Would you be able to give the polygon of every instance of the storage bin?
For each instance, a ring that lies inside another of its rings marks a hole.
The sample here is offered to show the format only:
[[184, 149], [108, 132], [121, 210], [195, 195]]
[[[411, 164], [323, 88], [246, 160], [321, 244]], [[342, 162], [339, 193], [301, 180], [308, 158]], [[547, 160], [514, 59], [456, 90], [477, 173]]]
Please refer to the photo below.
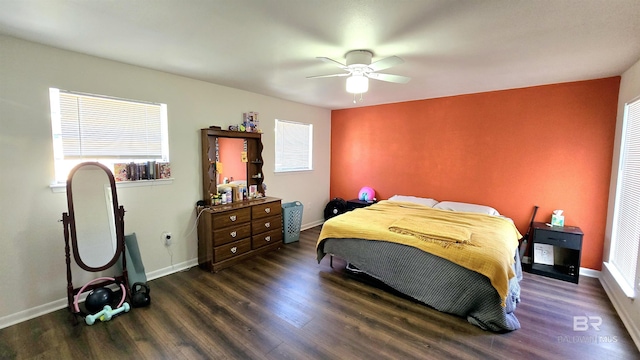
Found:
[[287, 203], [282, 204], [283, 220], [283, 240], [285, 244], [293, 242], [298, 241], [300, 236], [301, 227], [303, 211], [303, 204], [298, 201]]

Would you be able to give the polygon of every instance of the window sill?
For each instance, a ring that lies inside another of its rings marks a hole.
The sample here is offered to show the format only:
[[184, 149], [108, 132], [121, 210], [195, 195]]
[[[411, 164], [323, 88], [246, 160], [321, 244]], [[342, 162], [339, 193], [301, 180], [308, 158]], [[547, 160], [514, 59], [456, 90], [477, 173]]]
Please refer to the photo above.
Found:
[[619, 272], [616, 267], [611, 264], [607, 262], [602, 263], [607, 269], [616, 282], [627, 298], [634, 300], [636, 296], [635, 290], [628, 285]]
[[291, 170], [274, 170], [274, 174], [278, 175], [279, 174], [297, 173], [304, 172], [310, 172], [314, 170], [312, 169], [295, 169]]
[[[130, 181], [126, 181], [116, 182], [116, 188], [140, 187], [143, 186], [150, 186], [169, 185], [173, 183], [174, 178], [167, 179], [145, 180]], [[50, 186], [52, 193], [61, 193], [66, 192], [66, 183], [59, 183], [57, 184], [51, 184]]]

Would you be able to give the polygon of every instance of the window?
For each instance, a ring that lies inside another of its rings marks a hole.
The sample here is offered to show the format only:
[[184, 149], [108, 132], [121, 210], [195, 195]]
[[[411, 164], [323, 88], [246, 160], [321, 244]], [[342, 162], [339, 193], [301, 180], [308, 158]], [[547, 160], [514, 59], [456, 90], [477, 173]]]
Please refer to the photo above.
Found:
[[313, 125], [295, 122], [279, 120], [276, 119], [275, 138], [275, 172], [283, 172], [312, 170], [312, 149]]
[[69, 171], [80, 162], [89, 161], [99, 161], [111, 169], [116, 162], [143, 162], [152, 161], [169, 162], [168, 149], [167, 110], [166, 104], [161, 104], [115, 98], [105, 96], [73, 92], [50, 88], [51, 115], [56, 183], [66, 182]]
[[613, 226], [611, 254], [608, 267], [629, 298], [635, 296], [636, 273], [640, 235], [640, 98], [625, 105], [620, 162]]

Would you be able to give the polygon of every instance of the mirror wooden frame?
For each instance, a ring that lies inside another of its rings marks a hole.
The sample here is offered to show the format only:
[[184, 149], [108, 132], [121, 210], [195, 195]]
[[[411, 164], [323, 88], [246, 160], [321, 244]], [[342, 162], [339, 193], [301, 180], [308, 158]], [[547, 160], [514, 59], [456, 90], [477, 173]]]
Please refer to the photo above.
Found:
[[206, 205], [211, 206], [211, 195], [217, 193], [216, 147], [218, 138], [230, 138], [241, 139], [246, 142], [247, 152], [246, 174], [247, 190], [252, 185], [256, 186], [257, 191], [263, 198], [265, 195], [263, 184], [264, 177], [263, 170], [263, 160], [262, 155], [263, 147], [261, 133], [222, 130], [219, 128], [216, 127], [212, 128], [201, 129], [201, 138], [202, 152], [201, 156], [202, 164], [202, 193], [203, 199]]
[[[74, 314], [87, 315], [83, 313], [75, 310], [74, 303], [74, 298], [80, 295], [81, 290], [85, 292], [111, 284], [124, 284], [127, 294], [124, 295], [129, 298], [129, 292], [128, 275], [126, 265], [124, 227], [124, 215], [125, 211], [123, 207], [118, 205], [118, 201], [115, 180], [113, 174], [109, 168], [102, 164], [97, 162], [83, 162], [72, 169], [69, 174], [66, 187], [68, 211], [62, 214], [62, 220], [64, 228], [65, 248], [65, 255], [67, 275], [67, 288], [68, 308]], [[98, 167], [104, 171], [109, 180], [111, 191], [112, 207], [114, 212], [113, 217], [115, 222], [116, 236], [116, 248], [113, 257], [106, 264], [96, 267], [87, 265], [82, 259], [78, 250], [78, 242], [73, 201], [73, 192], [72, 190], [73, 178], [77, 171], [87, 166], [93, 166]], [[114, 266], [121, 258], [122, 268], [122, 273], [111, 280], [107, 280], [100, 282], [96, 282], [84, 287], [74, 287], [72, 282], [71, 261], [71, 255], [72, 251], [75, 263], [82, 269], [89, 272], [98, 272], [106, 270]]]

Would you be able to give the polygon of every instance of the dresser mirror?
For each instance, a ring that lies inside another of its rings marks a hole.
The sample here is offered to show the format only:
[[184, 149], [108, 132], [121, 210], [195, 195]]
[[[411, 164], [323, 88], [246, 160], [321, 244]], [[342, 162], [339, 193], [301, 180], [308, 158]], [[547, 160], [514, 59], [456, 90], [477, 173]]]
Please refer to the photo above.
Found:
[[201, 129], [202, 153], [202, 171], [203, 199], [207, 205], [212, 205], [210, 196], [218, 194], [220, 187], [224, 187], [226, 178], [229, 183], [246, 186], [248, 190], [253, 186], [258, 196], [264, 196], [264, 190], [262, 184], [264, 178], [263, 169], [261, 133], [254, 133], [222, 130], [215, 128]]

